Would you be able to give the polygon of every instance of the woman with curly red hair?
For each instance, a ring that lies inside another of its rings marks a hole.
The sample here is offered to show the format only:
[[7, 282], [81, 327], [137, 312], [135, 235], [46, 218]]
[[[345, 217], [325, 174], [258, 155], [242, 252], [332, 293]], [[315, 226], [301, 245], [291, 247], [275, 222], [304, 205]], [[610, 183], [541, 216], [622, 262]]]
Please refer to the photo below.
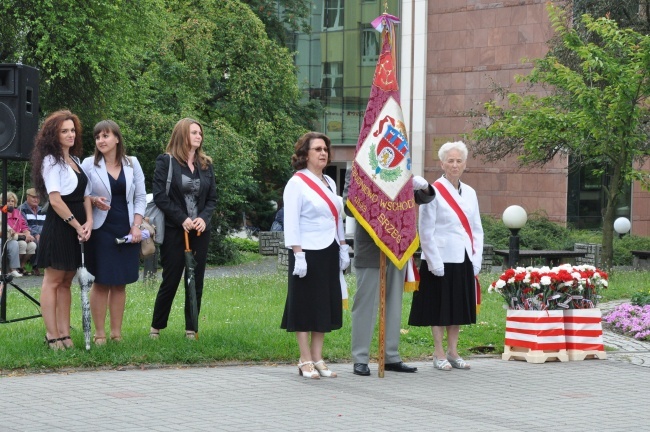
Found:
[[33, 185], [40, 196], [48, 195], [49, 204], [39, 246], [39, 264], [45, 271], [40, 298], [42, 315], [46, 328], [45, 340], [50, 349], [72, 348], [73, 344], [70, 335], [70, 317], [71, 295], [70, 288], [77, 269], [81, 264], [81, 252], [80, 243], [89, 240], [92, 230], [91, 186], [78, 158], [82, 153], [81, 124], [78, 117], [69, 111], [61, 110], [50, 114], [44, 122], [36, 137], [31, 159]]

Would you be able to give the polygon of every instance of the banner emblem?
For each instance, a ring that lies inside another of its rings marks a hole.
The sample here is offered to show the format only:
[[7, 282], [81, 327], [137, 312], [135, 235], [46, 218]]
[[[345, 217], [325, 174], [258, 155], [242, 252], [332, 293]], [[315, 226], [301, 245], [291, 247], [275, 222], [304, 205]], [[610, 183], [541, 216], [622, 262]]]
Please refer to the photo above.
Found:
[[411, 176], [411, 157], [407, 134], [400, 106], [394, 98], [389, 97], [378, 116], [356, 155], [355, 160], [365, 172], [390, 199], [394, 200]]

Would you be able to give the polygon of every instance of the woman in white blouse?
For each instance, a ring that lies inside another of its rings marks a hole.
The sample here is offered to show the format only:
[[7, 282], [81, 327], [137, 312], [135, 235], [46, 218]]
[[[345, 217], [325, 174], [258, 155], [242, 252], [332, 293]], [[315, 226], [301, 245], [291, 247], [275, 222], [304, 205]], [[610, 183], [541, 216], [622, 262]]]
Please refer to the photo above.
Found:
[[49, 195], [49, 205], [39, 244], [39, 266], [46, 269], [43, 281], [40, 300], [43, 319], [46, 327], [46, 343], [51, 349], [72, 348], [73, 344], [70, 335], [70, 317], [71, 295], [70, 288], [77, 269], [81, 264], [81, 253], [80, 242], [85, 242], [90, 238], [93, 223], [90, 197], [91, 187], [77, 157], [82, 153], [81, 125], [77, 116], [68, 111], [57, 111], [47, 117], [36, 137], [31, 159], [33, 185], [40, 196]]
[[299, 374], [305, 378], [336, 377], [336, 373], [329, 370], [323, 360], [322, 351], [325, 333], [342, 327], [342, 297], [339, 273], [349, 265], [348, 248], [345, 242], [342, 220], [342, 202], [336, 194], [336, 184], [323, 171], [330, 161], [330, 139], [322, 133], [308, 132], [297, 141], [291, 164], [297, 171], [287, 184], [283, 193], [284, 209], [284, 235], [286, 247], [293, 249], [289, 256], [289, 268], [288, 291], [281, 327], [289, 332], [295, 332], [300, 351]]
[[[438, 152], [444, 174], [433, 185], [436, 190], [435, 200], [419, 207], [419, 232], [422, 250], [421, 279], [419, 290], [414, 293], [409, 321], [410, 326], [431, 326], [434, 343], [434, 367], [439, 370], [470, 369], [469, 364], [459, 356], [457, 349], [460, 325], [476, 323], [476, 286], [475, 277], [481, 269], [483, 245], [483, 235], [476, 190], [459, 180], [466, 166], [468, 151], [463, 141], [445, 143]], [[447, 352], [445, 352], [442, 341], [447, 330]]]

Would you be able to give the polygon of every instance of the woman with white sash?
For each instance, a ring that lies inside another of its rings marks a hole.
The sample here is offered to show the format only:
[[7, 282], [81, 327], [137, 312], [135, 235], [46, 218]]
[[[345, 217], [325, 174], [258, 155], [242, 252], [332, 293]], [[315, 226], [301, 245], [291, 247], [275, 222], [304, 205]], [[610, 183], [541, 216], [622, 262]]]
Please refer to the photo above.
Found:
[[[483, 234], [477, 197], [474, 189], [459, 180], [466, 166], [468, 151], [465, 144], [461, 141], [445, 143], [438, 152], [444, 175], [434, 183], [436, 198], [428, 204], [419, 207], [419, 233], [422, 247], [421, 280], [418, 291], [414, 292], [409, 324], [415, 326], [431, 326], [434, 343], [434, 367], [439, 370], [470, 369], [469, 364], [459, 356], [457, 349], [460, 325], [475, 324], [477, 297], [475, 276], [479, 273], [482, 264]], [[445, 330], [447, 331], [447, 351], [444, 350], [443, 341]]]

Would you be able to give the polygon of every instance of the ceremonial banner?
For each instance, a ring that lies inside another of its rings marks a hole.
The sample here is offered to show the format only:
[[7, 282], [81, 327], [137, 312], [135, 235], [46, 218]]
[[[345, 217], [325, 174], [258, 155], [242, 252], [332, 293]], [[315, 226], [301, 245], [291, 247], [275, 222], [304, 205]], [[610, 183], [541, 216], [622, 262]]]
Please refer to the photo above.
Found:
[[362, 225], [373, 239], [377, 245], [398, 268], [403, 268], [420, 244], [416, 224], [416, 215], [412, 181], [410, 146], [401, 108], [394, 47], [394, 27], [399, 21], [395, 16], [384, 14], [371, 23], [377, 30], [382, 32], [382, 49], [376, 68], [370, 95], [363, 121], [352, 167], [347, 204], [358, 223]]

